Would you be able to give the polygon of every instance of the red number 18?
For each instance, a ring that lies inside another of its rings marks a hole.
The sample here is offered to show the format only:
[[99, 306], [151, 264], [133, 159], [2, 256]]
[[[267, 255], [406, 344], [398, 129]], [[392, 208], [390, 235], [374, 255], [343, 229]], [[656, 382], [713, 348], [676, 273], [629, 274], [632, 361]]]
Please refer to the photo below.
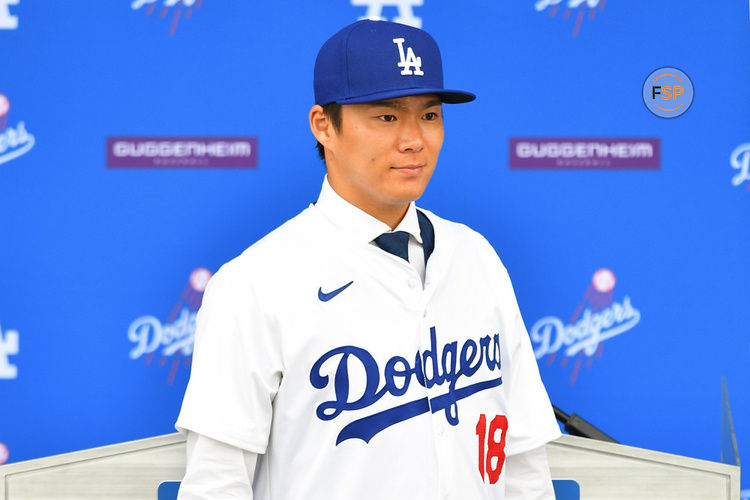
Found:
[[[502, 415], [495, 416], [491, 422], [489, 428], [489, 434], [487, 434], [486, 422], [486, 418], [485, 414], [481, 414], [476, 427], [476, 433], [478, 437], [478, 465], [480, 474], [483, 480], [485, 479], [485, 471], [486, 469], [490, 484], [495, 484], [500, 477], [506, 456], [504, 450], [508, 424], [507, 418]], [[497, 430], [502, 430], [499, 441], [495, 440]], [[485, 458], [485, 435], [487, 438], [487, 453]], [[495, 459], [493, 467], [493, 458]]]

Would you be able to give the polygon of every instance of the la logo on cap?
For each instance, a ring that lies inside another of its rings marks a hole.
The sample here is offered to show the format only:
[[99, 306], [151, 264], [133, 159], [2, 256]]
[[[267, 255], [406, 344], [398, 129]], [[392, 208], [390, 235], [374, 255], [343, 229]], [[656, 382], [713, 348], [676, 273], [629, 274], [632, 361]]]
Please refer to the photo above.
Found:
[[[398, 45], [400, 60], [397, 64], [397, 66], [403, 68], [400, 75], [412, 75], [423, 76], [424, 74], [421, 68], [422, 63], [421, 61], [421, 57], [417, 57], [411, 47], [407, 47], [406, 55], [404, 52], [403, 44], [405, 40], [404, 38], [394, 38], [392, 42]], [[412, 71], [412, 67], [415, 69]]]

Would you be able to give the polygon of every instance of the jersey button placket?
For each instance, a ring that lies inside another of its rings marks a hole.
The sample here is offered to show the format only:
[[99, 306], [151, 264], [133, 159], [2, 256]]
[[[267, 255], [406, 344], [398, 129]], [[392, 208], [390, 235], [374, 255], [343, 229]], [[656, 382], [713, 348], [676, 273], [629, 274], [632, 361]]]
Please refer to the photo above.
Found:
[[[447, 421], [444, 409], [434, 413], [430, 412], [434, 443], [437, 456], [438, 475], [441, 479], [438, 484], [439, 498], [451, 497], [447, 485], [449, 481], [452, 456], [448, 429], [450, 425]], [[420, 335], [421, 353], [431, 348], [430, 328], [435, 326], [438, 339], [435, 347], [437, 352], [433, 354], [438, 356], [438, 365], [441, 366], [441, 359], [442, 345], [438, 325], [435, 324], [433, 315], [428, 314], [429, 290], [420, 291], [420, 309], [421, 315], [420, 322], [421, 328]], [[436, 398], [447, 391], [447, 384], [433, 385], [430, 389], [426, 389], [427, 394], [430, 399]], [[435, 375], [430, 368], [423, 366], [425, 373], [429, 373], [434, 377]]]

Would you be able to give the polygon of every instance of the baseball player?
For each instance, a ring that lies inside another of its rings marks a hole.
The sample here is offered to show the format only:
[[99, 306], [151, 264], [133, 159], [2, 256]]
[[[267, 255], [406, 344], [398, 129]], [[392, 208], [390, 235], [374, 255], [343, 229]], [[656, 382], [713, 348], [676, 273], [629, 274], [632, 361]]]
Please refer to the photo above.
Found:
[[180, 500], [227, 498], [270, 500], [329, 499], [554, 499], [544, 445], [560, 435], [506, 270], [490, 244], [476, 231], [415, 206], [435, 169], [443, 138], [442, 104], [473, 101], [473, 93], [444, 89], [441, 58], [436, 42], [423, 30], [386, 21], [358, 21], [333, 35], [320, 49], [314, 71], [315, 102], [308, 119], [327, 169], [318, 200], [226, 264], [210, 279], [198, 317], [192, 372], [176, 427], [187, 435], [187, 469], [180, 491]]

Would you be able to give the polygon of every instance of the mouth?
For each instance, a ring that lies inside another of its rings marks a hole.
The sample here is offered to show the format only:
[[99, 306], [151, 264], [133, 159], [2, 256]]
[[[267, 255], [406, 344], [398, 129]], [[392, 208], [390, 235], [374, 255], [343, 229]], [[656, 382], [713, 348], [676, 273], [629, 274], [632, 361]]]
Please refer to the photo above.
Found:
[[405, 175], [410, 176], [416, 176], [422, 173], [425, 165], [421, 164], [419, 165], [407, 165], [399, 167], [392, 167], [393, 169], [398, 171]]

